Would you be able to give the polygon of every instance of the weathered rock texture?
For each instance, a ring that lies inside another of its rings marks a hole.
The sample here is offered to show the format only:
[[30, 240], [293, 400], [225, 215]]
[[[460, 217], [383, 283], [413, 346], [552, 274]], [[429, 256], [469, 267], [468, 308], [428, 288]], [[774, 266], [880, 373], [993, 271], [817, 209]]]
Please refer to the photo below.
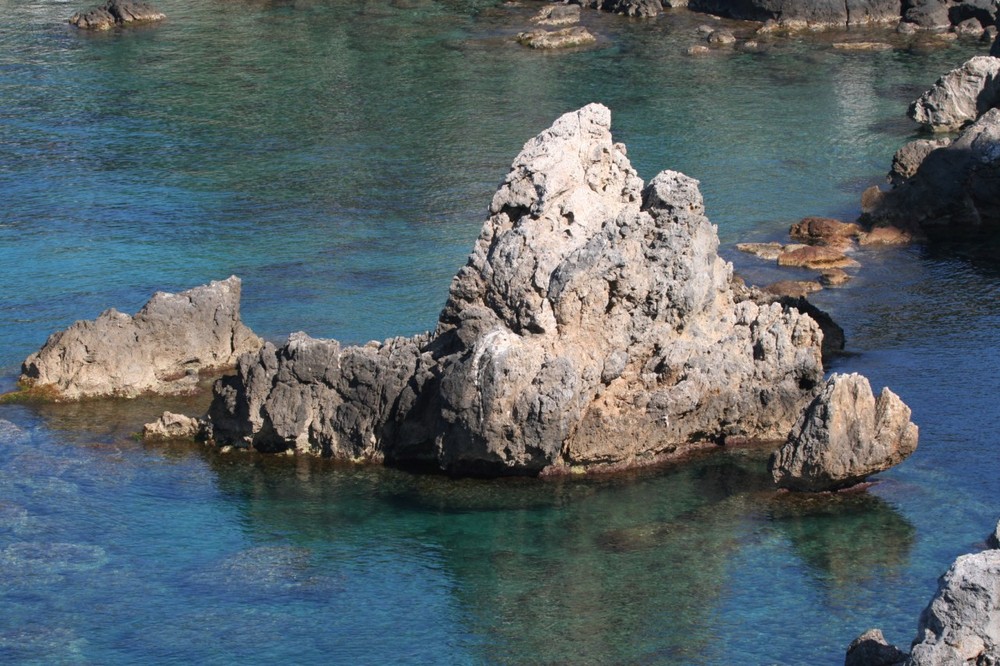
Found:
[[525, 145], [490, 204], [489, 215], [467, 264], [455, 276], [435, 333], [352, 348], [296, 333], [281, 349], [267, 344], [258, 354], [241, 358], [237, 375], [219, 381], [210, 413], [217, 441], [275, 451], [292, 448], [347, 459], [431, 466], [457, 473], [528, 474], [644, 464], [723, 441], [725, 437], [783, 438], [821, 382], [820, 329], [811, 318], [779, 303], [759, 305], [731, 285], [731, 266], [717, 256], [717, 233], [705, 216], [697, 182], [677, 172], [663, 171], [645, 187], [610, 132], [610, 111], [598, 104], [567, 114]]
[[928, 607], [921, 614], [917, 635], [906, 666], [938, 666], [944, 664], [977, 666], [1000, 663], [1000, 550], [991, 549], [978, 553], [960, 556], [941, 579], [938, 590]]
[[86, 11], [77, 13], [69, 19], [69, 23], [81, 29], [96, 30], [106, 30], [116, 26], [140, 22], [153, 22], [163, 20], [166, 16], [150, 5], [144, 2], [134, 2], [130, 0], [109, 0], [103, 4]]
[[50, 337], [40, 351], [28, 357], [22, 365], [21, 385], [51, 398], [68, 400], [107, 396], [131, 398], [147, 393], [177, 393], [192, 389], [197, 384], [198, 374], [232, 368], [241, 354], [258, 350], [262, 342], [240, 320], [241, 281], [235, 276], [176, 294], [157, 292], [134, 317], [109, 308], [95, 320], [77, 322]]
[[[946, 233], [950, 236], [1000, 229], [1000, 109], [989, 109], [950, 144], [929, 150], [909, 178], [896, 178], [897, 184], [887, 192], [867, 191], [863, 198], [863, 208], [869, 221], [886, 223], [906, 228], [917, 226], [930, 236]], [[930, 147], [923, 144], [912, 149], [921, 152]]]
[[951, 131], [956, 130], [974, 121], [986, 111], [1000, 104], [1000, 58], [989, 56], [976, 56], [940, 78], [935, 85], [909, 106], [908, 114], [915, 121], [934, 131]]
[[917, 448], [918, 429], [910, 420], [910, 409], [886, 387], [876, 401], [867, 378], [857, 374], [844, 375], [833, 374], [792, 430], [785, 445], [772, 455], [769, 465], [774, 480], [781, 487], [805, 491], [826, 491], [855, 485], [871, 475], [901, 462]]
[[161, 440], [182, 439], [189, 440], [199, 438], [206, 434], [207, 422], [203, 420], [190, 417], [182, 414], [178, 414], [167, 411], [157, 420], [144, 426], [142, 436], [146, 440]]
[[[941, 666], [990, 666], [1000, 663], [1000, 551], [996, 548], [958, 557], [939, 582], [937, 591], [929, 604], [921, 613], [916, 637], [912, 643], [909, 655], [895, 647], [887, 644], [878, 629], [870, 630], [853, 642], [848, 650], [846, 665]], [[871, 661], [864, 661], [863, 656], [872, 656]], [[875, 658], [880, 655], [886, 658], [883, 662]]]

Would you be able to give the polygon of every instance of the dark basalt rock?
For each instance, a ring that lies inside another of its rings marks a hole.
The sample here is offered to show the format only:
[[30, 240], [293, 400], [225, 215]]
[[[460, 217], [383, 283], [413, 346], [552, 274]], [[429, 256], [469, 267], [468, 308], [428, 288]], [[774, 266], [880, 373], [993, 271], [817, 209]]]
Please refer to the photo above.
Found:
[[901, 12], [899, 0], [790, 0], [690, 0], [689, 9], [741, 20], [766, 21], [770, 20], [795, 27], [836, 27], [859, 26], [883, 23], [893, 23], [899, 20]]

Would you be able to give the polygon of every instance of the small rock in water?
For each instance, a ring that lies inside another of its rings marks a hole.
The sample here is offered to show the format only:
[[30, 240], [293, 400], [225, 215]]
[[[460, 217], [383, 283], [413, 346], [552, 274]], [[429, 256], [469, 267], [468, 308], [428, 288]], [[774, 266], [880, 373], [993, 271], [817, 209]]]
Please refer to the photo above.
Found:
[[791, 238], [814, 244], [824, 244], [855, 236], [862, 230], [858, 224], [843, 222], [832, 218], [816, 217], [806, 217], [790, 227], [789, 234]]
[[515, 39], [522, 45], [535, 49], [560, 49], [591, 44], [596, 42], [596, 37], [585, 28], [580, 25], [559, 30], [549, 31], [542, 29], [536, 29], [519, 33]]
[[872, 228], [869, 232], [863, 234], [860, 239], [860, 244], [864, 246], [889, 245], [906, 245], [912, 243], [915, 239], [913, 233], [907, 230], [892, 226], [881, 226]]
[[991, 548], [996, 549], [1000, 549], [1000, 522], [999, 520], [994, 530], [987, 539], [987, 545]]
[[580, 22], [581, 9], [579, 5], [569, 4], [551, 4], [542, 8], [537, 15], [532, 18], [532, 22], [548, 26], [571, 25]]
[[754, 255], [762, 259], [769, 260], [776, 260], [785, 248], [783, 244], [775, 242], [767, 243], [740, 243], [735, 246], [737, 250]]
[[702, 45], [693, 45], [687, 49], [686, 54], [694, 56], [709, 54], [711, 50], [708, 46]]
[[781, 280], [765, 287], [763, 291], [780, 296], [789, 296], [795, 298], [805, 297], [809, 294], [822, 290], [822, 285], [813, 281]]
[[839, 42], [832, 45], [834, 49], [849, 51], [883, 51], [892, 49], [891, 44], [880, 42]]
[[876, 401], [867, 378], [857, 374], [833, 374], [822, 391], [812, 402], [792, 430], [785, 445], [773, 454], [769, 462], [769, 468], [776, 483], [783, 488], [805, 491], [823, 491], [844, 488], [862, 482], [869, 476], [892, 467], [907, 458], [917, 447], [918, 429], [910, 420], [911, 410], [886, 387]]
[[834, 268], [835, 269], [826, 269], [822, 271], [819, 281], [823, 286], [839, 286], [844, 284], [850, 280], [851, 276], [843, 270]]
[[777, 258], [778, 265], [789, 267], [799, 267], [813, 269], [840, 268], [858, 266], [857, 262], [849, 258], [839, 249], [823, 246], [809, 246], [786, 246], [781, 254]]
[[848, 648], [844, 666], [893, 666], [899, 664], [906, 659], [907, 655], [895, 646], [888, 643], [879, 629], [870, 629], [853, 641]]
[[736, 42], [736, 38], [730, 30], [726, 29], [718, 29], [709, 34], [707, 38], [708, 43], [710, 44], [719, 46], [732, 44]]
[[205, 421], [187, 416], [166, 411], [157, 421], [144, 425], [142, 436], [144, 440], [193, 440], [199, 438], [205, 431], [208, 425]]
[[164, 19], [165, 15], [147, 3], [129, 0], [109, 0], [103, 4], [83, 12], [76, 13], [69, 19], [69, 23], [80, 29], [93, 30], [107, 30], [113, 27], [132, 23], [147, 22], [156, 22]]

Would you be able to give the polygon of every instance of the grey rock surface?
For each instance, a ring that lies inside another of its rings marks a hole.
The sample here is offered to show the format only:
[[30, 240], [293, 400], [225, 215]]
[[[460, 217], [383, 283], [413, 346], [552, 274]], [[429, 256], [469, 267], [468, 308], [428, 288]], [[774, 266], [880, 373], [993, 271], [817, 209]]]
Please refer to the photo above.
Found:
[[920, 166], [929, 154], [935, 150], [949, 145], [951, 141], [945, 138], [936, 140], [924, 139], [915, 140], [907, 143], [895, 153], [887, 180], [893, 185], [898, 185], [915, 176]]
[[583, 26], [573, 26], [554, 30], [547, 30], [540, 27], [519, 33], [515, 39], [522, 45], [530, 48], [548, 50], [569, 48], [588, 45], [596, 42], [597, 38]]
[[109, 0], [103, 4], [86, 11], [76, 13], [69, 19], [69, 23], [80, 29], [93, 30], [104, 30], [132, 23], [160, 21], [165, 18], [164, 14], [152, 6], [145, 2], [129, 0]]
[[876, 401], [867, 378], [857, 374], [833, 374], [792, 430], [785, 445], [773, 454], [769, 462], [769, 468], [776, 483], [783, 488], [804, 491], [820, 491], [833, 490], [857, 484], [869, 476], [899, 463], [917, 449], [918, 429], [910, 420], [910, 409], [886, 387]]
[[258, 349], [262, 341], [240, 321], [241, 280], [234, 276], [176, 294], [157, 292], [134, 317], [109, 308], [94, 320], [78, 321], [65, 330], [52, 335], [41, 349], [27, 358], [22, 365], [21, 385], [55, 399], [68, 400], [95, 397], [113, 397], [133, 398], [146, 393], [178, 393], [193, 389], [200, 374], [233, 368], [240, 354]]
[[908, 114], [915, 121], [934, 131], [951, 131], [956, 130], [974, 121], [986, 111], [1000, 104], [1000, 59], [992, 56], [975, 56], [959, 67], [942, 76], [933, 86], [910, 105]]
[[645, 187], [610, 132], [610, 111], [601, 105], [591, 105], [564, 116], [525, 145], [491, 202], [488, 217], [466, 266], [455, 276], [435, 333], [353, 348], [296, 334], [281, 349], [270, 345], [240, 361], [237, 375], [219, 381], [210, 413], [217, 441], [272, 451], [294, 449], [346, 459], [430, 466], [457, 473], [529, 474], [642, 465], [720, 442], [727, 436], [777, 440], [786, 434], [822, 380], [820, 329], [813, 319], [781, 303], [758, 304], [731, 284], [732, 268], [717, 255], [718, 237], [705, 214], [697, 181], [674, 171], [662, 172]]
[[960, 556], [940, 580], [938, 590], [931, 602], [921, 615], [917, 637], [912, 646], [907, 666], [926, 666], [957, 665], [980, 666], [1000, 663], [1000, 550], [992, 549], [977, 553]]
[[662, 5], [660, 0], [600, 0], [600, 10], [632, 17], [653, 17], [658, 15], [661, 11]]

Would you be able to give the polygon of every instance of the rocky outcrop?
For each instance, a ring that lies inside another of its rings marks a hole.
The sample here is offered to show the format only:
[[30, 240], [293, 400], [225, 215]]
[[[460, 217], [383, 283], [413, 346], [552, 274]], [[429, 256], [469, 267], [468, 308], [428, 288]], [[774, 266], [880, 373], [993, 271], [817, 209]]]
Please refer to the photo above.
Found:
[[270, 345], [241, 359], [236, 375], [219, 381], [210, 414], [217, 442], [273, 451], [292, 449], [346, 459], [429, 466], [456, 473], [495, 474], [555, 473], [647, 464], [732, 438], [783, 438], [822, 380], [820, 327], [809, 317], [780, 303], [758, 304], [731, 284], [731, 266], [719, 258], [717, 233], [705, 215], [697, 180], [666, 170], [644, 186], [629, 162], [623, 145], [612, 142], [609, 110], [596, 104], [566, 115], [525, 145], [492, 201], [487, 220], [466, 266], [457, 272], [435, 333], [352, 348], [298, 334], [280, 348]]
[[176, 294], [159, 292], [133, 317], [110, 308], [93, 321], [77, 321], [67, 329], [51, 335], [41, 350], [24, 360], [20, 384], [27, 390], [52, 399], [65, 400], [109, 396], [131, 398], [147, 393], [178, 393], [194, 389], [199, 374], [232, 368], [241, 354], [258, 350], [262, 342], [240, 320], [241, 281], [235, 276]]
[[[862, 203], [865, 217], [871, 222], [909, 228], [916, 224], [929, 236], [945, 234], [952, 236], [997, 229], [1000, 224], [1000, 109], [989, 109], [950, 144], [929, 150], [909, 178], [898, 177], [896, 186], [886, 192], [872, 188], [864, 193]], [[912, 149], [922, 152], [930, 147], [924, 144]]]
[[69, 23], [80, 29], [95, 30], [105, 30], [115, 27], [135, 23], [145, 23], [163, 20], [165, 15], [147, 3], [129, 0], [109, 0], [103, 4], [83, 12], [76, 13], [69, 19]]
[[918, 429], [910, 420], [910, 409], [886, 387], [876, 401], [867, 378], [857, 374], [844, 375], [833, 374], [792, 430], [785, 445], [773, 454], [769, 462], [769, 468], [775, 481], [780, 487], [803, 491], [825, 491], [848, 487], [863, 481], [869, 476], [899, 463], [917, 449]]
[[986, 666], [1000, 663], [1000, 549], [1000, 542], [992, 541], [988, 550], [958, 557], [949, 569], [939, 580], [938, 589], [928, 606], [921, 612], [917, 633], [909, 654], [887, 643], [878, 629], [871, 629], [850, 644], [845, 662], [846, 666]]
[[935, 85], [909, 106], [908, 115], [917, 122], [933, 131], [953, 131], [971, 123], [988, 110], [1000, 105], [1000, 58], [989, 56], [976, 56], [940, 78]]
[[688, 5], [690, 9], [735, 19], [766, 22], [770, 20], [787, 27], [796, 28], [810, 28], [866, 26], [876, 24], [895, 24], [900, 18], [900, 0], [778, 0], [689, 0]]
[[531, 20], [531, 21], [540, 25], [549, 26], [561, 26], [577, 24], [580, 21], [581, 11], [580, 5], [574, 4], [550, 4], [543, 7]]
[[940, 580], [938, 590], [931, 602], [921, 615], [916, 638], [912, 646], [906, 666], [938, 666], [942, 664], [951, 664], [975, 666], [998, 663], [1000, 659], [1000, 550], [992, 549], [978, 553], [960, 556]]
[[986, 541], [989, 548], [1000, 549], [1000, 522], [999, 520], [994, 530], [988, 537]]

